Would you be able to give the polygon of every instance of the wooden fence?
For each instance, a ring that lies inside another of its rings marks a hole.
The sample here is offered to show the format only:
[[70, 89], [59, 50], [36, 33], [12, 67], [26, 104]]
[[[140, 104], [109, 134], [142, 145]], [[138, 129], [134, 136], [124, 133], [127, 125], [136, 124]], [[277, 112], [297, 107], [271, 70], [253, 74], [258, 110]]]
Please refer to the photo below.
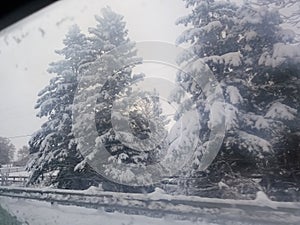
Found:
[[0, 182], [1, 186], [8, 186], [16, 184], [18, 186], [23, 186], [25, 185], [28, 178], [28, 176], [8, 176], [10, 175], [6, 176], [5, 175], [0, 177]]
[[23, 167], [2, 167], [4, 168], [0, 168], [0, 185], [3, 186], [8, 186], [12, 185], [17, 186], [24, 186], [28, 178], [27, 174], [26, 176], [25, 168]]

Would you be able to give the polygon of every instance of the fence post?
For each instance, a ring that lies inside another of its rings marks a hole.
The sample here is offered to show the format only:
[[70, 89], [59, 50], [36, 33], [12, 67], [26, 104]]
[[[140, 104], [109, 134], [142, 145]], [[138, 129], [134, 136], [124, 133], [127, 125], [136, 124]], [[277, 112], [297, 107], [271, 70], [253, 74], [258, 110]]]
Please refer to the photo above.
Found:
[[6, 178], [5, 174], [1, 172], [1, 184], [2, 186], [6, 185]]

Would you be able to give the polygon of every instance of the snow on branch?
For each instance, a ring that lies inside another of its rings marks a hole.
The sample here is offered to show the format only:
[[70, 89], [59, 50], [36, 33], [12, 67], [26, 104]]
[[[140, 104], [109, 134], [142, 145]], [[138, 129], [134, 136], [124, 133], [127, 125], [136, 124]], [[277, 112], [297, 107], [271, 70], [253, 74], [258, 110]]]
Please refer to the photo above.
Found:
[[186, 42], [187, 40], [194, 41], [196, 37], [198, 37], [197, 38], [207, 34], [215, 30], [221, 29], [223, 26], [220, 21], [215, 21], [211, 22], [206, 25], [199, 28], [193, 28], [189, 29], [184, 32], [177, 38], [176, 43], [176, 44], [180, 44]]
[[263, 152], [268, 153], [272, 152], [272, 146], [269, 142], [264, 139], [249, 133], [243, 131], [239, 131], [238, 136], [239, 134], [240, 139], [242, 139], [242, 142], [239, 143], [244, 147], [250, 152], [256, 153], [259, 158], [262, 158], [263, 156], [262, 154]]
[[226, 89], [226, 93], [228, 94], [230, 102], [235, 105], [238, 104], [243, 103], [243, 98], [240, 93], [238, 88], [234, 86], [228, 86]]
[[281, 65], [289, 60], [291, 60], [297, 63], [300, 63], [300, 45], [292, 45], [281, 43], [276, 43], [273, 48], [273, 52], [272, 56], [267, 52], [263, 53], [259, 59], [258, 63], [261, 65], [276, 67], [280, 66]]
[[223, 55], [219, 56], [217, 56], [217, 55], [205, 57], [203, 58], [204, 62], [212, 62], [218, 64], [223, 64], [227, 66], [231, 66], [236, 67], [240, 66], [242, 63], [242, 54], [239, 52], [230, 52]]
[[266, 114], [267, 119], [268, 118], [277, 119], [288, 120], [292, 120], [296, 117], [297, 113], [297, 109], [295, 109], [291, 107], [279, 102], [274, 102], [276, 103], [273, 103]]

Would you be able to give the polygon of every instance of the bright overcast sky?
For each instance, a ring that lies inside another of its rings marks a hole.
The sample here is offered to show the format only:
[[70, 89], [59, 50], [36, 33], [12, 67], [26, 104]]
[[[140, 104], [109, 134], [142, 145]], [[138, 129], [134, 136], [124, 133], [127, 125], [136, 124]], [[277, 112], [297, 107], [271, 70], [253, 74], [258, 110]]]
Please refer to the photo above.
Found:
[[[41, 89], [47, 85], [51, 75], [46, 72], [49, 63], [59, 59], [54, 50], [63, 48], [62, 41], [70, 26], [75, 23], [78, 24], [83, 32], [87, 34], [87, 28], [95, 25], [94, 15], [99, 14], [102, 7], [109, 6], [118, 13], [123, 15], [129, 31], [129, 37], [134, 41], [146, 41], [153, 40], [174, 43], [176, 38], [184, 30], [184, 26], [175, 26], [176, 19], [188, 13], [182, 0], [62, 0], [44, 9], [8, 28], [0, 32], [0, 103], [0, 136], [9, 137], [29, 135], [38, 130], [43, 121], [35, 116], [36, 112], [34, 106], [37, 99], [37, 94]], [[19, 148], [27, 143], [29, 137], [15, 138], [10, 140]], [[167, 74], [169, 70], [164, 71], [162, 67], [157, 67], [157, 71]], [[237, 2], [240, 0], [233, 0]]]
[[[0, 76], [1, 80], [0, 85], [0, 136], [7, 137], [21, 136], [31, 134], [40, 128], [42, 121], [35, 116], [36, 112], [34, 106], [37, 99], [37, 93], [47, 84], [51, 76], [46, 71], [49, 63], [59, 59], [53, 50], [63, 48], [62, 41], [70, 25], [75, 23], [79, 25], [82, 31], [86, 33], [88, 27], [95, 25], [94, 15], [99, 14], [102, 7], [109, 6], [118, 13], [123, 15], [129, 31], [129, 36], [133, 41], [155, 40], [173, 43], [178, 35], [183, 31], [184, 27], [175, 25], [175, 20], [179, 17], [187, 14], [183, 0], [65, 0], [56, 3], [44, 9], [8, 28], [0, 32]], [[18, 148], [27, 143], [29, 137], [10, 139]]]

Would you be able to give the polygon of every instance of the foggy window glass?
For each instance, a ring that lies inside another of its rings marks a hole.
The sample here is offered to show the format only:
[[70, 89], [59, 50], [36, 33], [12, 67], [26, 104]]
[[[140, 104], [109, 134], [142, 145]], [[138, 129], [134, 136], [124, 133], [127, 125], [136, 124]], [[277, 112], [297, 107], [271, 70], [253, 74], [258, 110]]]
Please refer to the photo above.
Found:
[[19, 224], [39, 225], [92, 224], [132, 225], [151, 224], [300, 224], [300, 13], [300, 3], [295, 0], [226, 0], [129, 0], [123, 1], [109, 0], [70, 1], [66, 0], [57, 2], [0, 31], [0, 102], [0, 225]]

